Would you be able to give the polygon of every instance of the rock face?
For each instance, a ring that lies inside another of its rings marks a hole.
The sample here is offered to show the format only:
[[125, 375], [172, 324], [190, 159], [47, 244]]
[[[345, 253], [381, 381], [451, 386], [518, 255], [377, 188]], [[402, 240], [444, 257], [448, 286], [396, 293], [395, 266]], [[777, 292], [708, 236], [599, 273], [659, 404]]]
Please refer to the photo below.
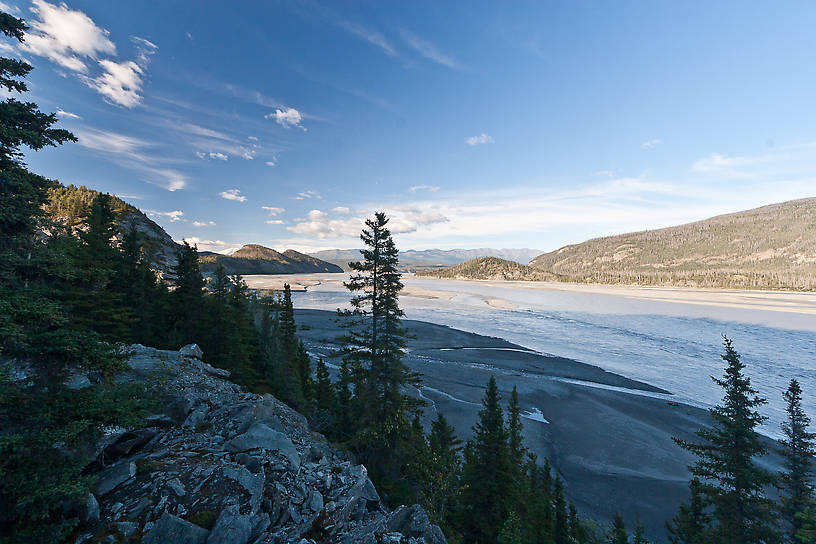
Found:
[[168, 396], [165, 412], [148, 417], [145, 428], [124, 430], [101, 447], [99, 457], [89, 469], [100, 473], [95, 495], [90, 495], [82, 533], [77, 542], [101, 541], [204, 544], [363, 543], [444, 544], [446, 540], [437, 526], [431, 524], [422, 508], [416, 505], [389, 511], [382, 502], [363, 465], [355, 465], [343, 453], [333, 449], [322, 436], [310, 430], [305, 418], [270, 395], [249, 394], [221, 377], [224, 372], [200, 361], [201, 354], [188, 345], [179, 352], [157, 350], [136, 345], [128, 347], [132, 371], [122, 376], [122, 380], [144, 380], [160, 375], [161, 393]]

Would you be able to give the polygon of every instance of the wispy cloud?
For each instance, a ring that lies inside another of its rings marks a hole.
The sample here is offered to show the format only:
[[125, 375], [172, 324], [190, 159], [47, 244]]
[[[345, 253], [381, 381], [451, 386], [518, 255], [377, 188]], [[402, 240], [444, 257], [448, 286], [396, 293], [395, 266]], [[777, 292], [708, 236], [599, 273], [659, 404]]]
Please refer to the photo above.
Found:
[[210, 220], [212, 221], [194, 221], [193, 220], [192, 225], [196, 227], [209, 227], [216, 226], [216, 225], [215, 221]]
[[650, 149], [656, 147], [662, 143], [663, 142], [659, 139], [652, 139], [643, 142], [640, 147], [643, 149]]
[[[367, 217], [373, 214], [374, 210], [358, 210], [359, 214], [355, 216], [342, 218], [332, 217], [329, 213], [315, 209], [308, 212], [306, 218], [296, 219], [294, 225], [286, 227], [288, 231], [321, 239], [332, 238], [353, 238], [359, 234]], [[388, 209], [390, 219], [389, 228], [393, 234], [402, 234], [411, 233], [422, 227], [448, 221], [447, 217], [433, 210], [422, 210], [418, 207], [408, 206], [396, 206]]]
[[428, 185], [422, 184], [424, 185], [420, 185], [409, 187], [409, 191], [413, 193], [420, 191], [437, 192], [441, 187]]
[[286, 223], [282, 220], [277, 219], [275, 220], [266, 220], [265, 222], [266, 224], [275, 225], [281, 225]]
[[140, 139], [114, 132], [95, 129], [87, 126], [72, 130], [77, 135], [79, 144], [84, 147], [111, 159], [116, 164], [142, 172], [144, 181], [163, 187], [170, 191], [182, 189], [187, 185], [187, 176], [168, 165], [174, 163], [149, 152], [153, 145]]
[[415, 35], [406, 30], [402, 30], [401, 35], [406, 44], [416, 51], [419, 55], [436, 63], [451, 69], [462, 71], [468, 69], [457, 61], [451, 56], [443, 52], [435, 45], [430, 42]]
[[341, 214], [346, 215], [351, 213], [351, 210], [347, 207], [341, 206], [337, 206], [339, 207], [333, 207], [331, 211], [336, 214]]
[[221, 240], [213, 240], [203, 239], [194, 236], [192, 237], [186, 237], [182, 240], [192, 245], [196, 246], [200, 251], [210, 251], [225, 254], [229, 254], [240, 248], [241, 244], [232, 243]]
[[235, 201], [244, 202], [248, 199], [245, 196], [241, 195], [239, 189], [230, 189], [219, 193], [219, 196], [224, 199]]
[[270, 216], [276, 216], [281, 214], [285, 212], [286, 211], [284, 208], [280, 207], [261, 206], [261, 208], [267, 212]]
[[487, 144], [494, 143], [494, 139], [489, 135], [483, 132], [482, 134], [474, 136], [469, 137], [464, 141], [470, 146], [475, 146]]
[[322, 196], [316, 191], [312, 190], [308, 190], [303, 192], [298, 193], [297, 196], [289, 197], [294, 200], [301, 200], [314, 198], [318, 199], [322, 199]]
[[357, 23], [343, 20], [340, 20], [336, 23], [342, 28], [351, 34], [356, 36], [377, 47], [387, 55], [393, 57], [397, 56], [397, 52], [395, 48], [385, 36], [378, 32], [367, 28]]
[[77, 114], [76, 114], [62, 110], [63, 109], [58, 109], [56, 112], [57, 115], [61, 117], [72, 119], [82, 119], [82, 117]]

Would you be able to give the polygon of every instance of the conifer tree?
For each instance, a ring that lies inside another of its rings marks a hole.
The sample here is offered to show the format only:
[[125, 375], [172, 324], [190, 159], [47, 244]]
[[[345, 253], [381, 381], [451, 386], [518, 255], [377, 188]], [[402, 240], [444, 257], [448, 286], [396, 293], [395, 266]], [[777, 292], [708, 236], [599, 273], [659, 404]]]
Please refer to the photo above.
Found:
[[204, 283], [199, 266], [197, 249], [185, 241], [176, 254], [177, 262], [172, 268], [171, 274], [175, 288], [172, 292], [173, 304], [173, 317], [174, 329], [172, 333], [174, 348], [176, 349], [188, 343], [201, 342], [202, 319], [204, 300]]
[[709, 534], [710, 517], [705, 510], [705, 504], [700, 479], [695, 477], [690, 481], [690, 498], [688, 502], [681, 505], [678, 513], [672, 521], [666, 524], [671, 544], [705, 544], [710, 541]]
[[495, 378], [491, 376], [486, 389], [477, 423], [473, 428], [474, 437], [465, 447], [465, 462], [463, 468], [462, 506], [460, 510], [461, 520], [460, 524], [464, 540], [470, 542], [495, 542], [499, 531], [508, 515], [507, 499], [510, 495], [510, 456], [508, 442], [508, 432], [504, 421], [499, 394]]
[[623, 518], [620, 514], [616, 512], [613, 517], [613, 524], [607, 541], [611, 544], [629, 544], [628, 535]]
[[582, 523], [578, 515], [577, 509], [573, 503], [569, 503], [569, 518], [570, 536], [575, 543], [582, 543], [586, 541], [586, 532]]
[[632, 535], [631, 542], [633, 544], [650, 544], [645, 535], [645, 528], [642, 522], [637, 516], [634, 531]]
[[796, 514], [803, 512], [813, 502], [813, 489], [810, 482], [813, 474], [814, 455], [816, 451], [814, 444], [815, 434], [809, 431], [810, 420], [803, 410], [801, 404], [802, 390], [797, 380], [792, 378], [788, 388], [783, 395], [786, 405], [787, 419], [781, 424], [784, 438], [780, 441], [784, 458], [784, 471], [781, 476], [782, 491], [781, 495], [782, 513], [788, 526], [787, 534], [789, 542], [796, 542], [795, 538], [802, 526], [802, 520]]
[[522, 533], [521, 521], [519, 517], [515, 512], [511, 511], [503, 525], [497, 539], [497, 544], [524, 544]]
[[457, 499], [461, 466], [459, 455], [461, 448], [461, 441], [457, 439], [454, 428], [448, 424], [444, 414], [438, 412], [437, 417], [431, 424], [431, 431], [428, 438], [428, 454], [426, 464], [426, 479], [420, 483], [422, 502], [430, 518], [444, 529], [449, 529], [451, 520], [450, 516]]
[[318, 361], [316, 368], [315, 395], [315, 402], [318, 409], [329, 412], [334, 408], [336, 400], [334, 388], [329, 375], [328, 369], [322, 357]]
[[796, 534], [796, 542], [800, 544], [811, 544], [816, 541], [816, 504], [811, 503], [811, 505], [803, 511], [797, 514], [797, 520], [800, 524], [800, 527]]
[[712, 506], [715, 525], [712, 529], [714, 541], [723, 544], [760, 544], [779, 541], [774, 528], [773, 503], [764, 495], [764, 488], [774, 482], [772, 474], [757, 465], [754, 458], [766, 454], [766, 448], [756, 428], [766, 419], [756, 409], [766, 403], [751, 386], [750, 379], [743, 373], [744, 365], [729, 339], [724, 338], [725, 354], [721, 356], [727, 365], [723, 379], [711, 378], [726, 391], [722, 403], [710, 410], [714, 426], [697, 432], [700, 443], [676, 441], [699, 458], [691, 468], [692, 474], [700, 479], [701, 491], [707, 504]]
[[569, 521], [564, 490], [563, 483], [560, 477], [556, 476], [553, 496], [554, 516], [554, 524], [553, 539], [555, 544], [569, 544]]
[[421, 402], [405, 393], [404, 388], [409, 385], [419, 385], [419, 378], [401, 361], [406, 333], [401, 324], [403, 313], [399, 306], [399, 294], [403, 286], [398, 268], [398, 251], [387, 226], [388, 220], [384, 213], [378, 211], [373, 218], [366, 221], [361, 237], [366, 247], [362, 251], [363, 261], [348, 264], [355, 273], [345, 285], [354, 296], [351, 300], [352, 310], [341, 312], [347, 332], [343, 340], [343, 355], [354, 380], [355, 429], [352, 446], [369, 468], [374, 478], [386, 488], [401, 477], [400, 472], [406, 464], [400, 453], [405, 451], [400, 445], [410, 425], [410, 414], [415, 413]]

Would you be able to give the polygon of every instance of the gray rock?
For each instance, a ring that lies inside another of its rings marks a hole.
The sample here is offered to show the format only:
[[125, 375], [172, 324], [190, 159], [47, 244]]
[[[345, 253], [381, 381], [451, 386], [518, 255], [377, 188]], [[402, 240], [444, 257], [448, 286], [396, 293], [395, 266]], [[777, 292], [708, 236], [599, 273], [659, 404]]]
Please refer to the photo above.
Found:
[[280, 452], [288, 459], [292, 466], [296, 469], [300, 466], [300, 455], [292, 442], [284, 433], [277, 431], [262, 423], [255, 423], [244, 433], [228, 441], [224, 446], [228, 451], [235, 452], [241, 452], [256, 449], [276, 450]]
[[99, 504], [96, 498], [93, 493], [89, 493], [85, 506], [84, 511], [83, 521], [86, 523], [91, 523], [100, 520], [100, 509]]
[[136, 467], [135, 462], [125, 461], [118, 464], [102, 475], [96, 489], [99, 495], [103, 496], [130, 479], [136, 474]]
[[420, 506], [415, 504], [409, 507], [401, 506], [390, 515], [387, 523], [387, 527], [389, 531], [401, 533], [406, 536], [421, 539], [428, 544], [446, 544], [445, 537], [438, 526], [432, 525], [425, 512]]
[[260, 472], [262, 468], [261, 461], [257, 458], [249, 455], [245, 453], [241, 453], [236, 456], [236, 461], [241, 464], [245, 466], [249, 471], [256, 474]]
[[174, 478], [169, 480], [166, 485], [172, 489], [176, 494], [178, 496], [182, 496], [186, 495], [186, 490], [184, 485], [178, 478]]
[[124, 536], [127, 537], [134, 533], [139, 529], [139, 525], [134, 522], [116, 522], [115, 525], [118, 532]]
[[64, 382], [65, 386], [70, 389], [75, 390], [83, 389], [92, 385], [90, 380], [86, 374], [82, 372], [77, 371], [73, 371]]
[[259, 507], [262, 497], [264, 482], [264, 478], [263, 474], [253, 474], [244, 467], [238, 469], [231, 467], [225, 467], [222, 472], [226, 477], [236, 481], [249, 493], [250, 497], [249, 504], [253, 512]]
[[229, 506], [222, 511], [217, 520], [207, 540], [207, 544], [246, 544], [252, 536], [253, 524], [252, 515], [240, 515], [238, 506]]
[[196, 344], [189, 344], [179, 349], [179, 354], [185, 357], [189, 357], [200, 360], [203, 359], [203, 352], [200, 347]]
[[207, 530], [197, 526], [187, 521], [170, 514], [165, 513], [142, 539], [141, 544], [206, 544], [209, 533]]
[[312, 492], [309, 503], [309, 508], [314, 512], [320, 512], [323, 508], [324, 502], [323, 497], [321, 493], [315, 489]]

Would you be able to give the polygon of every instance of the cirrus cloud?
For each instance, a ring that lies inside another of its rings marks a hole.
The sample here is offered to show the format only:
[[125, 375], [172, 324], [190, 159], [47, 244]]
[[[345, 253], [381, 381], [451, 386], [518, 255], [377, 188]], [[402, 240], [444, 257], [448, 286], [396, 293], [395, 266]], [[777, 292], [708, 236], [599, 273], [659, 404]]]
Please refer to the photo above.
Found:
[[482, 134], [470, 137], [465, 140], [466, 143], [471, 146], [483, 145], [485, 144], [494, 143], [493, 138], [489, 135], [483, 132]]

